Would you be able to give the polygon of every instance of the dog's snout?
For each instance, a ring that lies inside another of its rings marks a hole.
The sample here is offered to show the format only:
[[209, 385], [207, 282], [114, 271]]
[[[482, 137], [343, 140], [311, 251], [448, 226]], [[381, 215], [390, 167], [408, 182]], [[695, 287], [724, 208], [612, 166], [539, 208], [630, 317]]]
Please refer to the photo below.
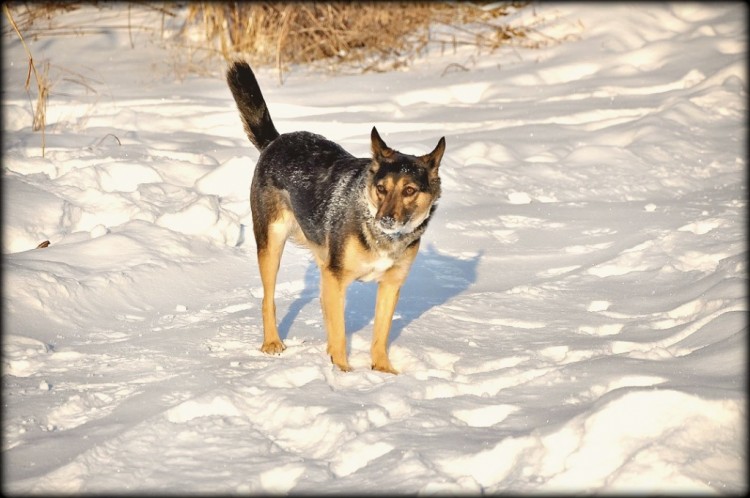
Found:
[[392, 216], [382, 216], [379, 220], [380, 225], [386, 229], [390, 229], [394, 227], [396, 223], [396, 219]]

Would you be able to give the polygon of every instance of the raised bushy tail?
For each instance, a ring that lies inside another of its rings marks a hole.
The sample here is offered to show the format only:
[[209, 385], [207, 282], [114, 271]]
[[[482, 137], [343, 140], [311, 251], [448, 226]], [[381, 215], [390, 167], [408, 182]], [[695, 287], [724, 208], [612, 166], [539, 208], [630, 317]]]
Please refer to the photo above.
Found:
[[237, 105], [247, 136], [259, 151], [263, 151], [279, 134], [275, 128], [258, 83], [249, 65], [243, 61], [235, 61], [227, 71], [227, 81]]

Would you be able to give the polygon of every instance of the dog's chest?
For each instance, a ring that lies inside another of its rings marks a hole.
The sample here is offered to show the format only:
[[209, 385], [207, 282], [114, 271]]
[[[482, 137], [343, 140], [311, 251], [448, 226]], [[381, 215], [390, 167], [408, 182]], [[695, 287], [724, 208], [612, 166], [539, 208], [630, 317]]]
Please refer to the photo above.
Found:
[[381, 254], [371, 260], [363, 262], [360, 267], [360, 276], [357, 280], [366, 281], [378, 280], [386, 271], [392, 267], [394, 263], [394, 259], [389, 256], [384, 254]]

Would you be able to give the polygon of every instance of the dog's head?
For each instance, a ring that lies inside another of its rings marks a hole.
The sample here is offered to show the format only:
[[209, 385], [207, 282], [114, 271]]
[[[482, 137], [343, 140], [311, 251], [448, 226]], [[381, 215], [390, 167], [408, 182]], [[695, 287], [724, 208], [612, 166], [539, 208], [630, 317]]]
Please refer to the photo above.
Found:
[[369, 208], [378, 228], [390, 236], [404, 235], [412, 232], [420, 226], [429, 218], [441, 193], [438, 171], [445, 149], [445, 140], [442, 136], [433, 152], [422, 156], [414, 156], [402, 153], [388, 147], [373, 126], [371, 135], [372, 151], [373, 156], [369, 173], [367, 200]]

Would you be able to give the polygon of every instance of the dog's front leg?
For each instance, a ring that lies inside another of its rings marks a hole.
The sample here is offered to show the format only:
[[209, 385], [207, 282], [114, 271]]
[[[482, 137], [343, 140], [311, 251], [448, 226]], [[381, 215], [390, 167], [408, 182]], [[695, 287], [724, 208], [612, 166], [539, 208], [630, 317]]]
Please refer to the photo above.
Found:
[[372, 369], [388, 373], [398, 374], [389, 361], [387, 350], [388, 341], [392, 320], [399, 297], [400, 291], [418, 251], [419, 240], [409, 246], [406, 250], [399, 261], [385, 273], [379, 281], [376, 302], [373, 336], [371, 351]]
[[347, 361], [346, 352], [345, 319], [345, 299], [347, 283], [325, 268], [321, 268], [321, 303], [324, 320], [327, 332], [327, 351], [333, 363], [341, 370], [346, 372], [351, 371]]
[[379, 283], [376, 301], [374, 330], [371, 351], [372, 369], [388, 373], [398, 374], [398, 373], [391, 365], [388, 357], [387, 350], [388, 339], [393, 316], [400, 292], [400, 283], [394, 283], [383, 280]]

